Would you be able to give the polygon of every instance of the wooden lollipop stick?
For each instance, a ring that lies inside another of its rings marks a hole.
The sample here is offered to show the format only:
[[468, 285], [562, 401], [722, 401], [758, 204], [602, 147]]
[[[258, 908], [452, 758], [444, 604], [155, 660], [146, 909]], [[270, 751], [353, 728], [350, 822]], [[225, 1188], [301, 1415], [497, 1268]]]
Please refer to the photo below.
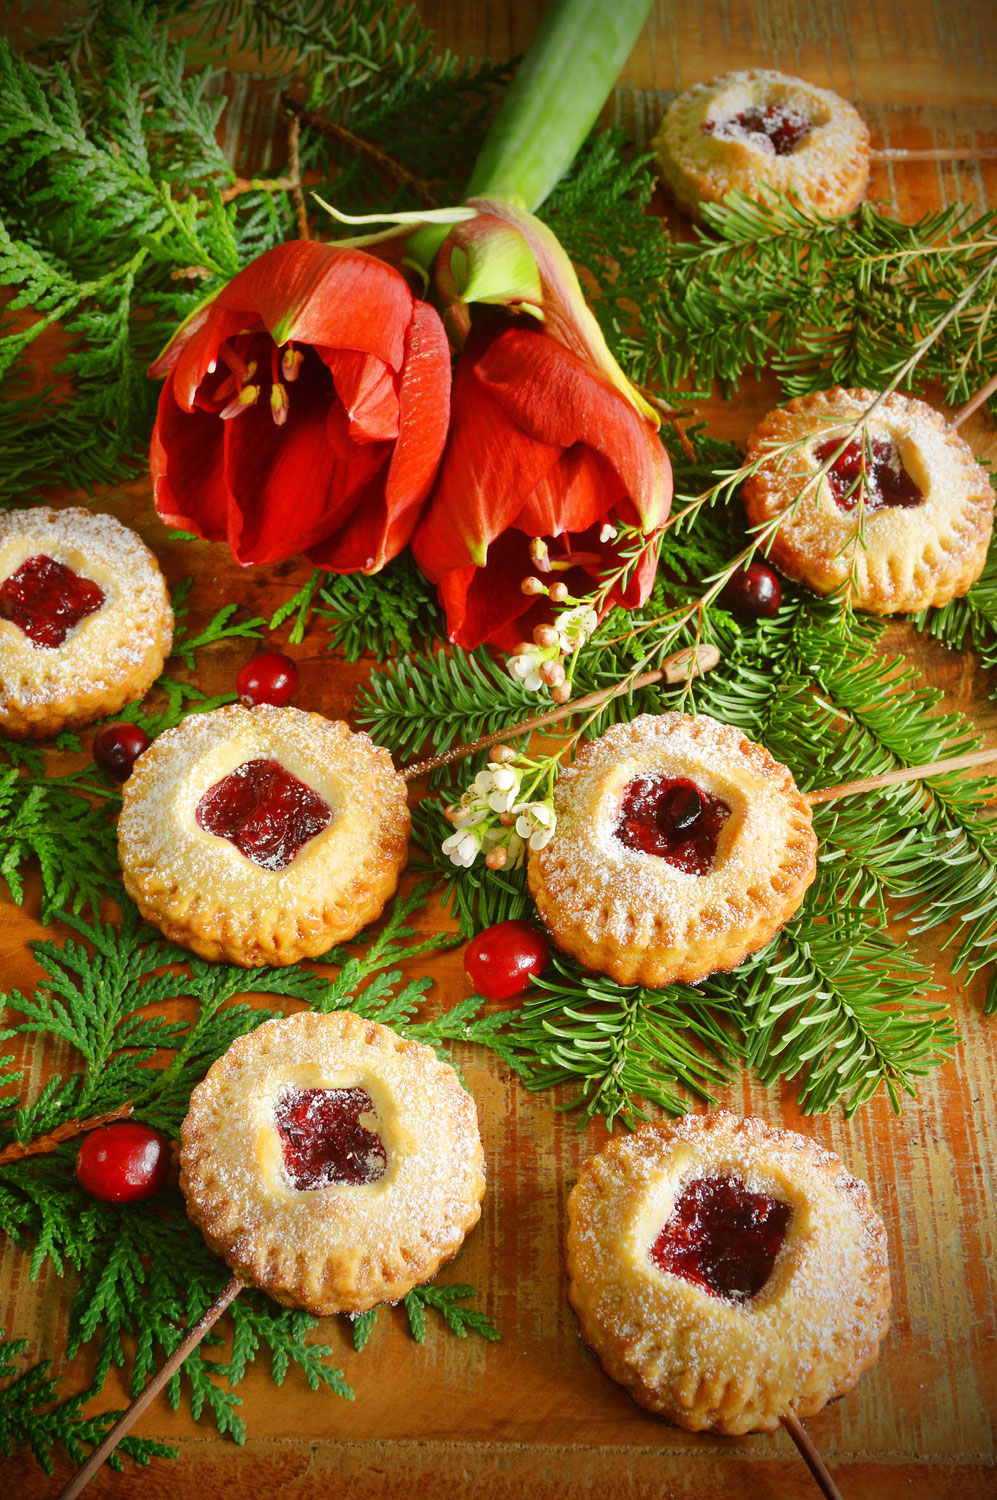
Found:
[[997, 391], [997, 373], [953, 416], [949, 425], [957, 429], [962, 423]]
[[708, 671], [719, 662], [719, 652], [713, 646], [702, 645], [680, 651], [664, 661], [661, 668], [566, 703], [544, 714], [533, 717], [468, 743], [455, 746], [445, 752], [402, 768], [399, 773], [407, 782], [431, 771], [508, 740], [547, 726], [573, 714], [595, 707], [626, 691], [635, 691], [663, 679], [672, 683], [682, 682], [688, 676]]
[[882, 787], [914, 781], [997, 761], [997, 748], [979, 750], [917, 766], [900, 769], [838, 785], [806, 794], [806, 800], [813, 806]]
[[233, 1276], [199, 1321], [191, 1328], [182, 1342], [126, 1410], [85, 1464], [76, 1472], [58, 1496], [58, 1500], [73, 1500], [80, 1494], [129, 1430], [243, 1289], [246, 1284], [237, 1276]]
[[916, 149], [894, 148], [877, 148], [870, 151], [870, 159], [882, 161], [946, 161], [977, 160], [984, 161], [997, 160], [997, 147], [984, 147], [967, 146], [963, 147], [941, 147]]
[[843, 1500], [842, 1494], [799, 1420], [792, 1414], [785, 1414], [781, 1419], [784, 1427], [793, 1441], [826, 1500]]

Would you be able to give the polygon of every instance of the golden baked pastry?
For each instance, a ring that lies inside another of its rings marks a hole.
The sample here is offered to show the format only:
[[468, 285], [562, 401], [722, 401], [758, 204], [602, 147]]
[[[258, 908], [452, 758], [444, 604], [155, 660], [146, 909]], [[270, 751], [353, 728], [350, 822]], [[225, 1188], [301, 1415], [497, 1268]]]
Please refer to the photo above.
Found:
[[174, 941], [209, 959], [224, 958], [241, 965], [287, 964], [324, 953], [377, 917], [394, 891], [407, 858], [410, 823], [405, 784], [395, 771], [388, 752], [344, 724], [290, 707], [232, 705], [189, 718], [158, 737], [140, 757], [124, 787], [117, 842], [125, 887], [144, 917]]
[[[786, 407], [770, 412], [748, 440], [747, 461], [754, 462], [774, 445], [798, 443], [798, 447], [763, 464], [744, 484], [744, 502], [753, 528], [787, 512], [773, 539], [768, 557], [785, 575], [823, 595], [847, 585], [854, 606], [874, 614], [913, 612], [966, 593], [983, 569], [993, 526], [995, 492], [968, 445], [940, 414], [921, 401], [896, 393], [888, 395], [864, 427], [849, 438], [849, 431], [876, 398], [875, 391], [834, 389], [790, 401]], [[805, 488], [826, 463], [832, 464], [825, 477]]]
[[59, 510], [41, 507], [0, 513], [0, 731], [14, 737], [43, 737], [117, 712], [125, 703], [142, 698], [160, 673], [172, 646], [173, 618], [167, 588], [156, 559], [137, 534], [111, 516], [77, 508]]
[[396, 1301], [433, 1276], [454, 1255], [479, 1217], [485, 1182], [475, 1103], [451, 1068], [428, 1047], [354, 1013], [304, 1013], [267, 1022], [232, 1044], [193, 1092], [181, 1133], [181, 1184], [189, 1215], [213, 1249], [242, 1277], [280, 1302], [319, 1315], [360, 1312], [386, 1300]]
[[671, 102], [653, 143], [662, 178], [681, 209], [693, 218], [701, 218], [703, 203], [719, 203], [734, 189], [758, 200], [769, 187], [795, 199], [803, 209], [829, 218], [849, 213], [862, 201], [869, 174], [869, 130], [855, 109], [835, 93], [773, 70], [730, 73], [686, 91]]
[[733, 1434], [776, 1429], [784, 1413], [806, 1418], [851, 1388], [876, 1359], [889, 1323], [890, 1284], [885, 1230], [865, 1184], [852, 1177], [838, 1157], [799, 1134], [722, 1113], [644, 1125], [635, 1134], [616, 1137], [584, 1164], [568, 1200], [567, 1262], [570, 1298], [585, 1338], [608, 1372], [638, 1403], [685, 1428]]
[[661, 986], [677, 981], [695, 983], [716, 970], [729, 970], [766, 943], [796, 911], [816, 873], [816, 845], [810, 810], [787, 769], [737, 730], [707, 716], [642, 715], [587, 744], [554, 786], [555, 833], [543, 849], [529, 852], [528, 880], [539, 914], [559, 946], [589, 968], [623, 983]]

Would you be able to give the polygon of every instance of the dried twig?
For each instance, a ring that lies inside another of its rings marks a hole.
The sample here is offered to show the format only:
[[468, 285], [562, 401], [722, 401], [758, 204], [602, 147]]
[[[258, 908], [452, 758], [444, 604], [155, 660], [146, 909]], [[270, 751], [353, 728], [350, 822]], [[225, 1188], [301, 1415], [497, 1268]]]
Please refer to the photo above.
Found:
[[0, 1167], [28, 1158], [49, 1153], [65, 1141], [90, 1132], [102, 1126], [132, 1116], [134, 1106], [129, 1102], [110, 1112], [80, 1120], [69, 1120], [50, 1132], [28, 1143], [15, 1142], [0, 1151]]

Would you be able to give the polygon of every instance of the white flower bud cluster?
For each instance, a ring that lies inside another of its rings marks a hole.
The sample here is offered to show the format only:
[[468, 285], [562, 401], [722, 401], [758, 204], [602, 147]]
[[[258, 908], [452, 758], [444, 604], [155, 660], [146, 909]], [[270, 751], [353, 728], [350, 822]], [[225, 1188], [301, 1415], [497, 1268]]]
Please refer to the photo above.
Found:
[[[521, 642], [506, 663], [510, 675], [530, 691], [538, 691], [547, 688], [555, 702], [568, 702], [572, 693], [563, 662], [564, 655], [572, 655], [585, 644], [598, 624], [598, 614], [589, 605], [582, 603], [561, 611], [553, 624], [538, 625], [533, 632], [533, 640]], [[545, 591], [553, 598], [556, 585]], [[560, 595], [556, 602], [564, 602]]]
[[520, 801], [520, 792], [528, 767], [515, 765], [516, 755], [506, 747], [500, 747], [492, 754], [497, 758], [483, 771], [478, 773], [459, 803], [447, 809], [447, 817], [456, 830], [443, 841], [442, 848], [453, 864], [468, 869], [482, 853], [490, 868], [499, 869], [521, 865], [527, 846], [535, 850], [542, 848], [552, 838], [556, 819], [551, 805], [544, 801]]

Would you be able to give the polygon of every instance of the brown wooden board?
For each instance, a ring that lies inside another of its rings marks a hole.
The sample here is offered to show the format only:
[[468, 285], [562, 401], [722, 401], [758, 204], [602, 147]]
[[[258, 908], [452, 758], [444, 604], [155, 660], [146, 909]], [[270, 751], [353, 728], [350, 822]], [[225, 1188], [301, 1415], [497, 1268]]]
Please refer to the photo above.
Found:
[[[94, 1497], [263, 1497], [468, 1495], [554, 1497], [696, 1497], [701, 1500], [801, 1500], [817, 1492], [785, 1435], [726, 1441], [677, 1432], [632, 1405], [580, 1343], [564, 1293], [564, 1202], [580, 1160], [606, 1138], [601, 1123], [579, 1132], [549, 1094], [529, 1095], [489, 1057], [464, 1048], [459, 1060], [479, 1106], [490, 1180], [483, 1215], [457, 1266], [442, 1275], [480, 1287], [503, 1342], [459, 1341], [432, 1326], [425, 1346], [413, 1344], [400, 1313], [381, 1316], [365, 1351], [357, 1356], [341, 1321], [323, 1323], [317, 1336], [332, 1346], [358, 1396], [353, 1404], [309, 1390], [294, 1372], [275, 1390], [262, 1360], [239, 1387], [250, 1439], [242, 1450], [160, 1401], [137, 1430], [176, 1443], [181, 1458], [97, 1477]], [[964, 1039], [954, 1060], [928, 1079], [898, 1120], [880, 1096], [848, 1123], [840, 1113], [803, 1121], [791, 1098], [739, 1078], [722, 1097], [728, 1107], [803, 1129], [840, 1154], [870, 1184], [889, 1231], [895, 1297], [893, 1327], [879, 1363], [852, 1394], [808, 1424], [849, 1500], [966, 1500], [997, 1495], [994, 1418], [997, 1413], [997, 1021], [982, 1018], [983, 984], [952, 983], [937, 932], [917, 947], [934, 961]], [[986, 0], [797, 4], [792, 0], [703, 0], [681, 7], [659, 0], [610, 112], [637, 134], [654, 127], [661, 93], [738, 66], [778, 66], [839, 89], [858, 103], [881, 145], [996, 144], [997, 27]], [[160, 557], [170, 581], [193, 575], [192, 615], [195, 625], [231, 599], [248, 613], [267, 615], [308, 577], [304, 564], [240, 571], [220, 547], [172, 541], [152, 515], [147, 481], [101, 494], [96, 502], [138, 529]], [[32, 1358], [52, 1357], [73, 1389], [86, 1385], [90, 1362], [84, 1353], [66, 1370], [61, 1359], [70, 1286], [48, 1271], [31, 1284], [26, 1256], [7, 1250], [0, 1268], [2, 1327], [31, 1341]], [[541, 5], [514, 0], [424, 0], [421, 9], [444, 45], [466, 54], [505, 56], [526, 44]], [[909, 218], [956, 198], [979, 204], [997, 201], [997, 164], [921, 164], [875, 168], [869, 194]], [[888, 647], [901, 650], [997, 743], [997, 713], [974, 657], [949, 654], [900, 623], [888, 632]], [[293, 653], [303, 669], [298, 704], [350, 719], [354, 691], [373, 665], [330, 660], [317, 626]], [[0, 960], [3, 988], [32, 989], [39, 978], [26, 944], [42, 934], [34, 889], [23, 908], [0, 905]], [[772, 391], [754, 384], [735, 401], [705, 403], [696, 412], [717, 436], [742, 439], [771, 403]], [[27, 1455], [0, 1463], [0, 1496], [53, 1496], [70, 1468], [47, 1480]], [[436, 982], [429, 1005], [443, 1009], [468, 993], [459, 950], [418, 961]], [[202, 652], [199, 685], [211, 692], [227, 690], [250, 648], [236, 642]], [[27, 1087], [33, 1091], [68, 1059], [54, 1046], [30, 1052]], [[964, 431], [978, 453], [997, 459], [997, 435], [979, 414]], [[239, 83], [245, 129], [268, 128], [252, 89]], [[95, 1408], [126, 1404], [126, 1382], [112, 1374]], [[59, 355], [55, 335], [40, 342], [40, 378]], [[446, 915], [432, 908], [424, 924], [449, 925]]]

